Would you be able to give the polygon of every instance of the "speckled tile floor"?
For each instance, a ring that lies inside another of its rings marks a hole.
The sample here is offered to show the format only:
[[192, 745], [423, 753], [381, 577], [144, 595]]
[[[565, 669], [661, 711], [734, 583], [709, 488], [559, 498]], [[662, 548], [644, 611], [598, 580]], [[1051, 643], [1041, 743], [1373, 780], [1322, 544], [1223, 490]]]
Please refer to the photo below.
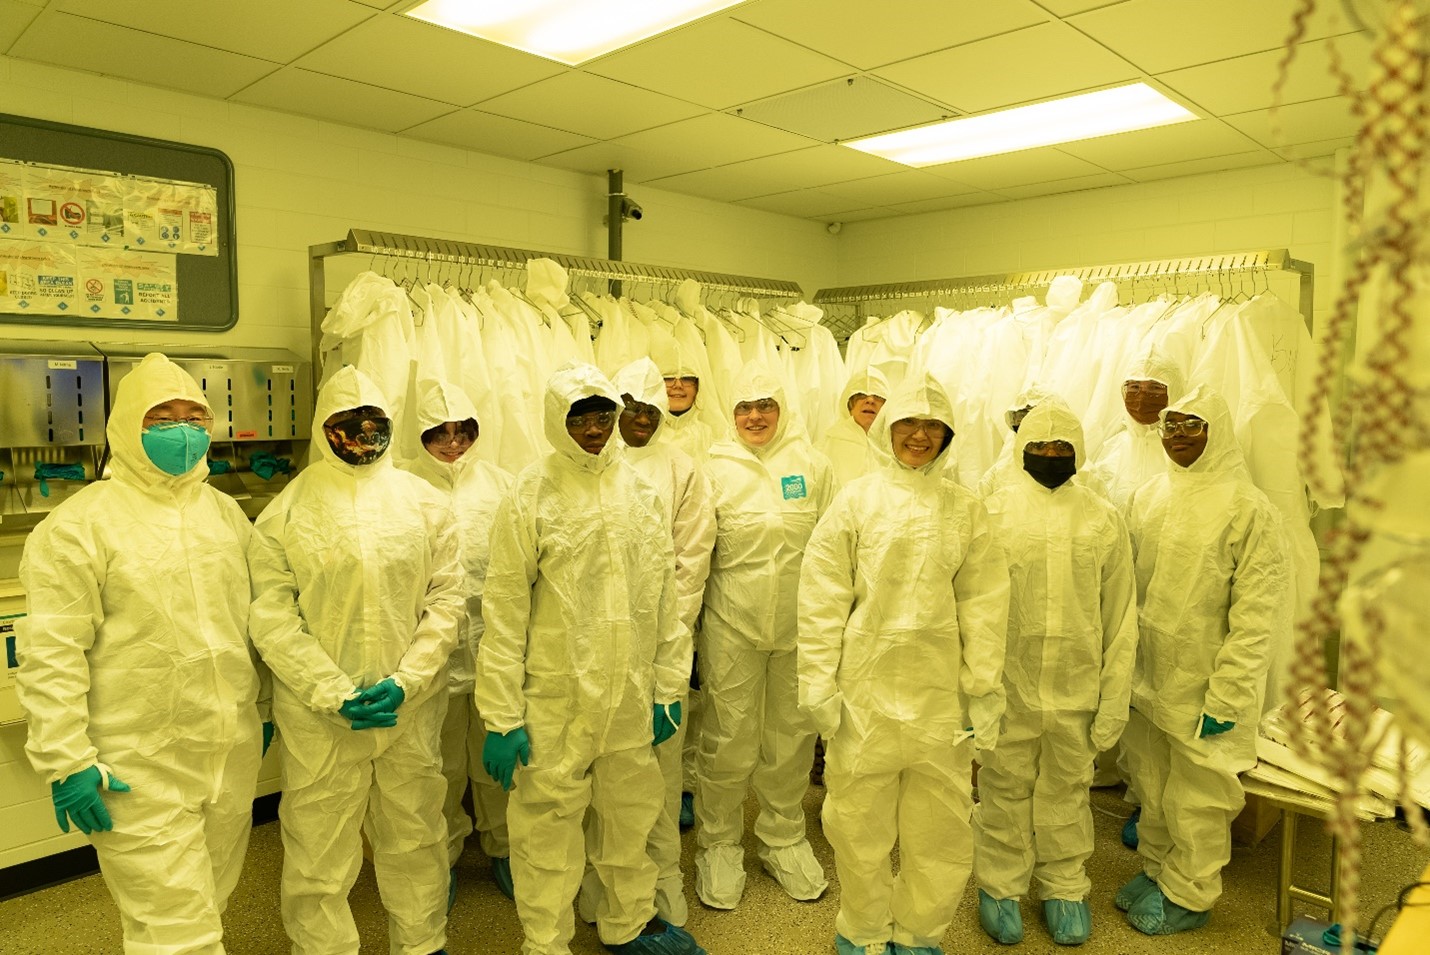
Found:
[[[1138, 871], [1138, 857], [1121, 846], [1118, 835], [1128, 808], [1111, 790], [1092, 793], [1098, 847], [1089, 865], [1093, 886], [1094, 935], [1080, 950], [1088, 955], [1277, 955], [1280, 951], [1274, 916], [1278, 837], [1276, 830], [1257, 847], [1236, 847], [1226, 874], [1226, 891], [1206, 929], [1170, 938], [1150, 938], [1133, 931], [1111, 904], [1114, 890]], [[711, 955], [830, 955], [838, 895], [831, 851], [816, 822], [824, 790], [813, 787], [806, 799], [813, 844], [831, 879], [831, 889], [818, 903], [795, 903], [760, 869], [747, 828], [749, 882], [741, 906], [731, 913], [701, 907], [693, 893], [693, 833], [685, 833], [685, 861], [691, 917], [688, 927]], [[116, 911], [98, 875], [0, 903], [0, 955], [118, 953], [122, 950]], [[283, 955], [288, 951], [279, 916], [279, 876], [282, 856], [277, 822], [255, 828], [243, 876], [225, 917], [227, 949], [234, 955]], [[459, 897], [448, 926], [451, 955], [517, 955], [522, 935], [513, 905], [498, 893], [474, 839], [459, 865]], [[1430, 852], [1413, 846], [1407, 833], [1390, 821], [1365, 826], [1366, 848], [1362, 892], [1364, 911], [1374, 912], [1430, 864]], [[1070, 950], [1053, 945], [1041, 923], [1038, 903], [1024, 900], [1025, 942], [1011, 949], [992, 942], [977, 925], [975, 886], [970, 885], [943, 945], [949, 955], [1043, 955]], [[362, 955], [386, 952], [386, 926], [371, 868], [365, 865], [351, 898], [363, 942]], [[1300, 827], [1298, 874], [1307, 882], [1328, 865], [1328, 840], [1311, 823]], [[604, 953], [594, 929], [579, 923], [571, 951], [577, 955]], [[747, 803], [747, 822], [753, 822], [754, 799]]]

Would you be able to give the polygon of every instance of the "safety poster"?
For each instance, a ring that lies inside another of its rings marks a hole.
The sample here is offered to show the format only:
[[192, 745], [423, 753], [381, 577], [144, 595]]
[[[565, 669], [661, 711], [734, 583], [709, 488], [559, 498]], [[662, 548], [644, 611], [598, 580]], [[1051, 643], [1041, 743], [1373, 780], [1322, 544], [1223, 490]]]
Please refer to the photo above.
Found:
[[0, 311], [19, 314], [66, 315], [124, 320], [179, 321], [176, 257], [172, 254], [140, 252], [121, 248], [105, 249], [26, 240], [0, 240]]

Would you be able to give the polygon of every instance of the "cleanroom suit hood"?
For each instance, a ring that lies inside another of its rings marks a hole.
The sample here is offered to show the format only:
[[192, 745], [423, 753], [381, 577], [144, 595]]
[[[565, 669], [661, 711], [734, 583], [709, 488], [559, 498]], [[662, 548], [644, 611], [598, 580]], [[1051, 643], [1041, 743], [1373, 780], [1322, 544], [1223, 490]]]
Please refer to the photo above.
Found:
[[[799, 582], [798, 646], [799, 704], [827, 741], [824, 829], [834, 847], [841, 887], [837, 933], [860, 947], [891, 939], [908, 948], [937, 947], [951, 921], [972, 866], [970, 769], [974, 746], [994, 749], [1003, 712], [1004, 632], [1008, 617], [1008, 575], [983, 506], [969, 490], [947, 478], [951, 444], [919, 469], [903, 465], [892, 452], [891, 423], [904, 418], [937, 419], [954, 428], [951, 402], [933, 377], [909, 378], [886, 403], [868, 433], [879, 467], [842, 488], [810, 539]], [[897, 839], [902, 872], [891, 878], [889, 856]]]
[[123, 920], [126, 951], [210, 951], [221, 947], [221, 915], [243, 865], [261, 749], [259, 679], [248, 637], [249, 577], [244, 555], [252, 527], [234, 499], [206, 485], [205, 460], [176, 477], [155, 467], [143, 450], [141, 434], [148, 409], [177, 398], [209, 406], [194, 378], [160, 354], [149, 354], [120, 381], [107, 425], [113, 478], [91, 483], [57, 506], [28, 536], [18, 570], [27, 612], [16, 621], [17, 693], [27, 717], [26, 756], [44, 783], [54, 783], [103, 763], [132, 790], [103, 794], [114, 828], [89, 836]]
[[876, 367], [852, 373], [841, 393], [836, 410], [835, 422], [827, 431], [817, 447], [830, 459], [837, 487], [841, 487], [867, 472], [873, 465], [868, 434], [850, 414], [847, 404], [854, 394], [873, 395], [887, 400], [891, 392], [887, 379]]
[[[1132, 495], [1140, 485], [1156, 475], [1164, 473], [1169, 465], [1162, 447], [1157, 425], [1142, 425], [1131, 418], [1122, 407], [1118, 407], [1121, 429], [1115, 429], [1088, 470], [1106, 490], [1112, 503], [1127, 517]], [[1176, 403], [1185, 392], [1185, 376], [1179, 364], [1159, 349], [1153, 348], [1136, 357], [1125, 369], [1121, 381], [1136, 380], [1156, 381], [1167, 387], [1169, 405]]]
[[[1031, 876], [1038, 876], [1041, 898], [1081, 902], [1092, 888], [1084, 867], [1093, 850], [1093, 824], [1087, 798], [1096, 754], [1115, 743], [1125, 725], [1137, 636], [1135, 590], [1131, 549], [1123, 519], [1104, 498], [1071, 480], [1049, 489], [1020, 467], [1019, 475], [985, 500], [995, 535], [1006, 552], [1011, 588], [1004, 681], [1009, 703], [999, 746], [986, 762], [980, 781], [981, 806], [975, 867], [980, 884], [993, 899], [1015, 899], [1027, 893]], [[1057, 441], [1069, 443], [1080, 468], [1085, 448], [1081, 422], [1060, 398], [1048, 395], [1027, 414], [1015, 436], [1013, 459], [1021, 464], [1028, 444]]]
[[[1016, 448], [1018, 433], [1012, 430], [1012, 421], [1014, 413], [1024, 408], [1035, 407], [1055, 394], [1040, 384], [1033, 384], [1022, 390], [1005, 411], [1004, 420], [1009, 430], [995, 462], [981, 478], [976, 489], [980, 496], [985, 499], [1000, 488], [1017, 479], [1017, 473], [1023, 470], [1021, 450]], [[1077, 466], [1081, 471], [1083, 463], [1080, 458]]]
[[674, 557], [670, 527], [655, 489], [634, 473], [616, 428], [598, 456], [584, 451], [565, 429], [565, 418], [576, 401], [600, 395], [621, 408], [621, 394], [594, 365], [567, 363], [551, 376], [544, 395], [545, 431], [554, 451], [523, 469], [496, 513], [483, 607], [485, 630], [479, 650], [475, 702], [489, 733], [524, 729], [530, 743], [530, 763], [517, 769], [507, 814], [517, 906], [526, 938], [525, 952], [546, 954], [567, 951], [574, 929], [573, 904], [588, 854], [581, 823], [589, 805], [602, 838], [593, 841], [589, 859], [599, 873], [622, 872], [626, 876], [608, 889], [597, 925], [606, 944], [622, 943], [636, 936], [652, 914], [656, 868], [646, 853], [646, 840], [660, 812], [661, 782], [652, 747], [652, 705], [678, 702], [688, 685], [691, 663], [689, 639], [681, 640], [675, 612]]
[[[1209, 910], [1221, 892], [1220, 870], [1230, 858], [1229, 824], [1245, 801], [1237, 774], [1252, 767], [1272, 637], [1289, 610], [1289, 567], [1280, 514], [1247, 475], [1224, 399], [1201, 385], [1166, 408], [1206, 420], [1208, 440], [1201, 456], [1187, 468], [1170, 463], [1165, 472], [1137, 489], [1132, 498], [1129, 523], [1135, 551], [1140, 636], [1132, 689], [1132, 716], [1124, 736], [1124, 751], [1143, 804], [1138, 843], [1149, 876], [1168, 900], [1194, 913]], [[1236, 726], [1214, 737], [1200, 737], [1203, 715]]]
[[690, 408], [679, 416], [670, 412], [667, 404], [663, 422], [656, 439], [673, 444], [699, 464], [703, 464], [713, 444], [731, 434], [731, 424], [718, 404], [718, 388], [708, 367], [703, 367], [669, 334], [660, 329], [652, 329], [651, 357], [662, 377], [693, 377], [699, 379], [699, 390]]

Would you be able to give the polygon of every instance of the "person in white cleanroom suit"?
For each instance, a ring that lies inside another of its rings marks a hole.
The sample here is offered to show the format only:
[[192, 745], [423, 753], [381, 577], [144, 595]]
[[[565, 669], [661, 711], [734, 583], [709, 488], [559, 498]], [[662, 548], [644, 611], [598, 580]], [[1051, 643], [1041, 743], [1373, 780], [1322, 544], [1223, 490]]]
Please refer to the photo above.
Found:
[[254, 642], [274, 674], [274, 713], [283, 747], [280, 817], [283, 844], [282, 917], [295, 953], [357, 953], [360, 942], [347, 899], [363, 860], [360, 834], [365, 822], [394, 954], [426, 955], [444, 948], [449, 880], [440, 736], [448, 706], [447, 669], [465, 609], [459, 531], [446, 496], [417, 476], [395, 468], [386, 452], [393, 437], [383, 395], [365, 375], [349, 365], [333, 375], [318, 392], [313, 429], [316, 460], [283, 489], [258, 517], [249, 551], [254, 597], [250, 626]]
[[1125, 370], [1121, 391], [1125, 412], [1121, 428], [1115, 431], [1092, 462], [1083, 470], [1098, 480], [1107, 493], [1107, 498], [1127, 518], [1133, 492], [1145, 482], [1166, 472], [1167, 464], [1158, 429], [1158, 413], [1169, 404], [1178, 401], [1185, 390], [1185, 374], [1172, 358], [1154, 348], [1134, 359]]
[[[572, 362], [557, 370], [545, 388], [545, 433], [554, 451], [523, 470], [496, 513], [483, 606], [485, 630], [478, 654], [476, 703], [487, 730], [483, 765], [511, 791], [508, 814], [517, 909], [524, 929], [524, 955], [567, 955], [574, 932], [573, 906], [588, 858], [603, 885], [595, 917], [602, 943], [619, 953], [703, 953], [689, 934], [655, 916], [656, 866], [647, 853], [647, 841], [661, 811], [664, 789], [652, 743], [663, 744], [675, 732], [691, 666], [689, 639], [681, 639], [676, 611], [675, 558], [665, 503], [623, 458], [624, 447], [614, 433], [621, 395], [594, 366]], [[594, 811], [593, 838], [583, 839], [583, 817], [589, 807]]]
[[794, 899], [811, 900], [822, 895], [828, 884], [807, 840], [802, 799], [808, 787], [816, 730], [797, 708], [796, 635], [799, 568], [807, 540], [833, 496], [833, 475], [828, 461], [805, 437], [797, 415], [787, 408], [782, 385], [764, 366], [753, 362], [742, 369], [734, 384], [733, 421], [737, 438], [716, 444], [705, 467], [716, 505], [717, 537], [706, 598], [698, 662], [706, 707], [698, 752], [696, 890], [704, 904], [728, 910], [738, 903], [744, 888], [743, 805], [751, 781], [761, 805], [755, 828], [764, 867]]
[[222, 955], [222, 916], [244, 861], [263, 740], [258, 703], [260, 681], [247, 637], [249, 579], [243, 552], [252, 529], [234, 500], [204, 484], [212, 413], [197, 382], [162, 355], [150, 354], [119, 383], [107, 430], [112, 466], [110, 479], [91, 484], [57, 507], [27, 538], [19, 570], [27, 614], [17, 621], [18, 695], [28, 721], [27, 756], [50, 786], [60, 829], [76, 825], [91, 837], [104, 879], [119, 910], [126, 954]]
[[[1145, 482], [1166, 472], [1168, 466], [1158, 427], [1158, 414], [1171, 402], [1178, 400], [1185, 391], [1185, 375], [1179, 364], [1161, 349], [1152, 346], [1131, 360], [1125, 369], [1120, 389], [1125, 413], [1119, 417], [1121, 423], [1077, 480], [1103, 493], [1127, 521], [1133, 492]], [[1137, 806], [1123, 827], [1122, 840], [1130, 849], [1137, 847], [1137, 826], [1141, 811], [1135, 782], [1127, 771], [1120, 744], [1099, 759], [1094, 784], [1099, 786], [1114, 785], [1121, 780], [1128, 784], [1124, 799]]]
[[1143, 807], [1139, 829], [1144, 871], [1120, 890], [1115, 900], [1134, 927], [1149, 934], [1170, 934], [1204, 925], [1221, 891], [1221, 870], [1230, 859], [1230, 824], [1245, 803], [1238, 774], [1252, 767], [1272, 630], [1281, 612], [1290, 573], [1279, 512], [1249, 480], [1224, 399], [1201, 385], [1162, 411], [1163, 443], [1170, 461], [1170, 469], [1135, 492], [1129, 522], [1135, 551], [1140, 635], [1132, 688], [1132, 712], [1122, 743]]
[[871, 367], [851, 375], [840, 396], [840, 415], [816, 447], [830, 459], [837, 487], [841, 487], [868, 472], [874, 465], [874, 453], [870, 448], [867, 432], [890, 393], [888, 383], [881, 372]]
[[[708, 484], [692, 460], [679, 449], [658, 440], [667, 401], [666, 387], [653, 361], [643, 357], [622, 368], [611, 381], [625, 403], [619, 419], [619, 431], [626, 445], [625, 460], [658, 491], [671, 527], [674, 544], [676, 603], [682, 655], [687, 654], [700, 609], [716, 534], [715, 519]], [[665, 790], [661, 813], [649, 839], [649, 854], [659, 869], [655, 900], [657, 914], [672, 925], [684, 926], [688, 916], [680, 865], [681, 847], [679, 824], [682, 790], [682, 749], [687, 728], [682, 720], [670, 742], [656, 748]], [[580, 896], [582, 916], [593, 922], [602, 885], [593, 870], [588, 868]]]
[[1072, 481], [1085, 449], [1081, 423], [1060, 398], [1046, 394], [1021, 421], [1012, 458], [1021, 465], [1018, 477], [986, 500], [994, 535], [1007, 555], [1011, 592], [1004, 682], [1009, 703], [998, 748], [984, 760], [979, 776], [980, 807], [976, 829], [975, 873], [979, 882], [980, 922], [993, 939], [1011, 945], [1024, 937], [1018, 899], [1027, 894], [1031, 876], [1038, 878], [1045, 922], [1056, 944], [1079, 945], [1091, 935], [1090, 883], [1084, 867], [1094, 848], [1089, 792], [1095, 755], [1117, 741], [1127, 721], [1131, 676], [1137, 640], [1135, 585], [1130, 544], [1123, 519], [1105, 499]]
[[[473, 702], [476, 650], [482, 635], [481, 607], [492, 525], [498, 504], [511, 486], [512, 477], [502, 469], [471, 454], [481, 434], [476, 408], [461, 389], [450, 383], [430, 380], [420, 383], [417, 393], [416, 419], [424, 452], [408, 468], [449, 498], [460, 538], [466, 611], [460, 621], [458, 642], [448, 665], [448, 706], [442, 730], [442, 763], [447, 785], [445, 809], [449, 866], [454, 867], [475, 824], [462, 804], [470, 782], [476, 829], [499, 890], [513, 897], [506, 818], [507, 794], [482, 768], [481, 754], [485, 733]], [[456, 898], [455, 867], [449, 890], [449, 905]]]
[[[943, 477], [954, 430], [951, 403], [940, 386], [928, 375], [898, 388], [869, 431], [879, 468], [842, 489], [809, 540], [799, 583], [799, 703], [827, 742], [823, 825], [834, 851], [841, 892], [835, 949], [842, 955], [883, 952], [891, 941], [901, 953], [938, 953], [973, 864], [971, 766], [975, 745], [986, 753], [996, 745], [1003, 706], [1004, 631], [1008, 618], [1008, 573], [983, 506], [971, 492]], [[890, 875], [890, 854], [897, 839], [901, 862], [899, 876]]]

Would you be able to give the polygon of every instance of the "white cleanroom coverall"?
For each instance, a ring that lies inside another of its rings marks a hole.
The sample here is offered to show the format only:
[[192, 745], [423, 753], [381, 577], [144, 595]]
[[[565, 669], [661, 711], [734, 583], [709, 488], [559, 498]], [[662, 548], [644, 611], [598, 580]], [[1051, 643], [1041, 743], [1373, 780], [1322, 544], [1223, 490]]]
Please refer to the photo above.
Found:
[[[1004, 631], [1008, 617], [1008, 574], [984, 508], [972, 492], [946, 478], [948, 447], [922, 468], [911, 469], [893, 456], [890, 425], [901, 418], [937, 419], [953, 427], [951, 402], [932, 376], [924, 376], [897, 389], [869, 431], [880, 467], [842, 489], [811, 537], [799, 581], [799, 704], [826, 740], [824, 830], [834, 848], [841, 893], [837, 933], [859, 946], [892, 940], [908, 947], [938, 946], [951, 920], [973, 864], [970, 724], [981, 747], [994, 746], [1003, 709]], [[890, 877], [890, 852], [898, 840], [901, 862], [899, 876]]]
[[[676, 604], [673, 544], [664, 502], [623, 458], [626, 450], [615, 430], [598, 456], [584, 451], [564, 428], [572, 404], [596, 395], [621, 405], [620, 395], [594, 366], [570, 363], [553, 374], [545, 393], [545, 434], [555, 451], [525, 468], [496, 512], [483, 605], [485, 630], [478, 654], [476, 702], [488, 732], [506, 733], [523, 726], [530, 740], [530, 764], [518, 767], [508, 809], [513, 880], [527, 955], [566, 955], [574, 930], [573, 905], [588, 857], [605, 889], [597, 913], [600, 936], [607, 945], [630, 942], [653, 916], [657, 869], [645, 849], [661, 808], [663, 789], [652, 743], [652, 705], [679, 702], [687, 688], [691, 664], [689, 640], [680, 638]], [[599, 838], [583, 841], [582, 821], [588, 805], [595, 810]]]
[[[1129, 521], [1135, 552], [1140, 636], [1132, 687], [1132, 714], [1122, 742], [1143, 806], [1138, 838], [1146, 873], [1172, 902], [1196, 913], [1210, 909], [1221, 893], [1221, 870], [1230, 859], [1230, 824], [1245, 803], [1238, 775], [1256, 763], [1255, 740], [1267, 667], [1271, 631], [1283, 609], [1290, 574], [1280, 515], [1246, 473], [1224, 400], [1201, 385], [1167, 408], [1207, 420], [1207, 443], [1202, 455], [1187, 469], [1169, 461], [1167, 472], [1136, 490]], [[1237, 724], [1228, 732], [1204, 738], [1198, 736], [1202, 714]]]
[[1137, 637], [1135, 587], [1130, 543], [1123, 520], [1109, 502], [1072, 480], [1049, 490], [1020, 468], [1030, 442], [1068, 441], [1080, 466], [1084, 447], [1081, 424], [1060, 398], [1046, 397], [1028, 414], [1018, 430], [1012, 458], [1020, 464], [1018, 478], [986, 500], [994, 535], [1007, 556], [1011, 588], [1004, 683], [1009, 703], [997, 749], [986, 757], [980, 771], [975, 873], [982, 888], [994, 899], [1015, 899], [1027, 894], [1030, 876], [1037, 875], [1041, 899], [1084, 900], [1091, 889], [1084, 867], [1093, 850], [1093, 822], [1088, 800], [1095, 754], [1110, 747], [1125, 727]]
[[[448, 705], [441, 738], [443, 773], [447, 782], [445, 809], [449, 866], [455, 865], [474, 826], [462, 803], [470, 781], [475, 822], [484, 854], [493, 859], [509, 857], [506, 817], [507, 795], [483, 768], [481, 756], [486, 733], [473, 704], [476, 650], [482, 635], [481, 605], [493, 522], [497, 507], [513, 482], [508, 472], [475, 457], [476, 444], [453, 464], [435, 458], [424, 449], [408, 468], [448, 497], [461, 544], [462, 582], [466, 610], [459, 623], [457, 644], [448, 664]], [[419, 383], [416, 420], [419, 433], [448, 422], [474, 419], [482, 426], [475, 407], [460, 388], [447, 382], [431, 380]]]
[[730, 433], [729, 421], [716, 420], [724, 409], [714, 410], [717, 392], [703, 357], [681, 347], [667, 334], [657, 334], [653, 342], [652, 357], [663, 377], [694, 377], [700, 380], [699, 390], [692, 405], [687, 411], [677, 415], [667, 410], [656, 440], [673, 444], [700, 465], [704, 464], [714, 443]]
[[243, 553], [252, 528], [234, 500], [206, 485], [206, 461], [175, 478], [150, 462], [140, 439], [147, 410], [176, 398], [209, 406], [197, 382], [162, 355], [149, 355], [120, 382], [107, 428], [112, 477], [83, 488], [44, 519], [27, 539], [18, 575], [26, 595], [26, 615], [17, 621], [18, 695], [28, 721], [27, 756], [40, 777], [51, 784], [102, 762], [132, 790], [102, 794], [114, 828], [90, 833], [102, 874], [120, 912], [126, 955], [219, 955], [223, 953], [221, 916], [239, 876], [248, 840], [261, 747], [258, 678], [248, 640], [248, 573]]
[[[714, 512], [707, 481], [689, 457], [674, 446], [660, 442], [660, 431], [666, 425], [658, 423], [656, 432], [646, 447], [626, 447], [625, 460], [658, 491], [670, 522], [674, 544], [676, 607], [680, 625], [677, 636], [686, 643], [680, 653], [688, 655], [696, 620], [699, 615], [716, 535]], [[655, 899], [657, 914], [671, 924], [683, 926], [688, 916], [680, 865], [681, 849], [679, 818], [683, 777], [683, 746], [687, 731], [688, 711], [672, 737], [655, 748], [664, 786], [662, 810], [649, 841], [649, 853], [659, 870]], [[611, 381], [617, 391], [665, 412], [669, 406], [663, 379], [652, 360], [643, 357], [622, 368]], [[594, 915], [600, 882], [591, 869], [582, 883], [582, 911]]]
[[833, 495], [833, 476], [828, 460], [805, 437], [797, 415], [786, 407], [783, 387], [763, 365], [751, 363], [736, 378], [732, 404], [773, 398], [782, 408], [773, 437], [759, 448], [734, 438], [714, 446], [706, 467], [715, 502], [717, 538], [706, 595], [698, 664], [705, 705], [698, 759], [698, 786], [695, 805], [698, 826], [697, 891], [707, 904], [730, 909], [743, 891], [743, 804], [751, 781], [761, 805], [755, 828], [763, 863], [787, 889], [815, 898], [826, 888], [823, 876], [808, 847], [802, 802], [813, 760], [815, 729], [797, 709], [796, 635], [799, 570], [806, 542]]
[[[1156, 424], [1141, 425], [1122, 410], [1120, 415], [1121, 425], [1108, 439], [1094, 461], [1085, 469], [1088, 477], [1095, 478], [1107, 492], [1108, 500], [1127, 518], [1133, 492], [1150, 479], [1166, 472], [1169, 465]], [[1121, 381], [1156, 381], [1167, 387], [1169, 405], [1176, 403], [1185, 391], [1185, 375], [1177, 363], [1161, 351], [1154, 349], [1140, 355], [1126, 367]]]
[[888, 400], [890, 388], [882, 373], [876, 368], [871, 367], [851, 375], [842, 392], [838, 404], [839, 415], [818, 444], [818, 449], [827, 456], [831, 463], [837, 488], [841, 487], [866, 473], [874, 466], [874, 453], [870, 448], [867, 433], [850, 414], [848, 404], [852, 396], [859, 393], [876, 396]]
[[[249, 551], [254, 597], [250, 623], [253, 641], [274, 673], [274, 714], [283, 748], [280, 818], [284, 848], [282, 916], [295, 953], [357, 953], [360, 943], [347, 898], [362, 863], [360, 831], [365, 827], [373, 845], [373, 861], [389, 923], [390, 950], [396, 955], [426, 955], [444, 947], [448, 872], [439, 735], [447, 707], [446, 673], [465, 605], [458, 531], [446, 496], [413, 474], [395, 468], [389, 454], [357, 467], [340, 461], [322, 435], [324, 422], [337, 412], [364, 406], [385, 408], [385, 398], [368, 378], [351, 365], [336, 372], [318, 393], [313, 429], [316, 462], [298, 475], [259, 515]], [[337, 711], [355, 694], [391, 677], [405, 693], [394, 727], [357, 730]]]

